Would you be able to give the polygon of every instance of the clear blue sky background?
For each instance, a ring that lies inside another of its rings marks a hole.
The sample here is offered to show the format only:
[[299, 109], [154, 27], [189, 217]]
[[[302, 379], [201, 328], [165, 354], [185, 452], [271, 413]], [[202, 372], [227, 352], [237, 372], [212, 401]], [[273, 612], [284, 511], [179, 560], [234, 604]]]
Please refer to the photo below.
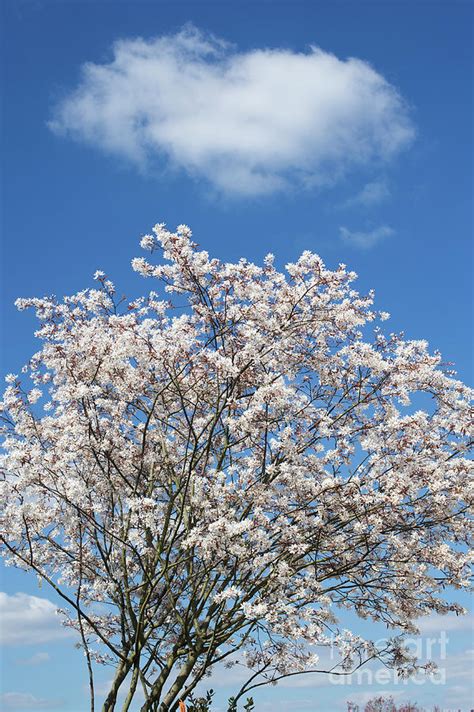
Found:
[[[408, 338], [425, 338], [455, 364], [461, 379], [470, 380], [471, 265], [473, 162], [472, 121], [473, 3], [468, 1], [422, 2], [301, 1], [249, 2], [230, 1], [160, 2], [3, 0], [2, 7], [2, 346], [2, 373], [17, 372], [35, 349], [33, 316], [16, 312], [12, 302], [18, 296], [71, 293], [90, 285], [94, 270], [103, 268], [124, 292], [133, 296], [148, 287], [130, 269], [130, 258], [139, 255], [138, 238], [156, 222], [190, 224], [199, 243], [215, 255], [228, 260], [244, 256], [257, 261], [272, 250], [282, 265], [307, 248], [319, 253], [331, 268], [343, 261], [358, 273], [361, 292], [375, 287], [378, 307], [391, 312], [390, 330], [404, 330]], [[48, 124], [59, 101], [77, 86], [83, 62], [108, 63], [115, 39], [175, 34], [187, 21], [234, 44], [236, 53], [261, 48], [282, 48], [303, 53], [313, 44], [343, 60], [353, 56], [370, 63], [406, 99], [417, 138], [391, 161], [366, 164], [325, 187], [292, 190], [253, 198], [218, 193], [183, 170], [164, 170], [164, 163], [141, 172], [122, 158], [50, 131]], [[36, 645], [5, 644], [2, 654], [2, 693], [18, 693], [16, 698], [3, 697], [5, 709], [28, 709], [85, 711], [81, 655], [66, 641], [50, 641], [46, 632]], [[472, 634], [453, 625], [449, 650], [451, 677], [444, 686], [412, 685], [409, 694], [415, 700], [455, 708], [469, 709]], [[257, 710], [343, 710], [345, 698], [386, 689], [401, 693], [401, 685], [355, 686], [348, 692], [331, 684], [262, 691]], [[3, 574], [2, 589], [10, 595], [21, 592], [55, 600], [45, 589], [38, 591], [33, 579], [11, 570]], [[374, 234], [387, 225], [391, 232], [367, 249], [341, 239], [341, 225], [352, 233]], [[366, 201], [355, 198], [372, 182], [383, 188], [380, 200]]]

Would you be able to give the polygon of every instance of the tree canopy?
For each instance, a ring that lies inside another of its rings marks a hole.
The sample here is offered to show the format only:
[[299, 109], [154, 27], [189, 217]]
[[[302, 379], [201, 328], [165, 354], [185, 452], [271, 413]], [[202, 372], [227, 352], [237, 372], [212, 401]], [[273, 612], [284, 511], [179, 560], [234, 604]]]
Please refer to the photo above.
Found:
[[[408, 673], [416, 663], [403, 646], [403, 636], [416, 630], [416, 619], [431, 612], [463, 611], [446, 597], [446, 587], [468, 589], [472, 538], [472, 471], [468, 454], [471, 393], [422, 341], [410, 341], [397, 334], [385, 335], [377, 323], [388, 316], [373, 309], [373, 295], [362, 296], [352, 287], [356, 275], [343, 265], [330, 271], [318, 256], [307, 252], [280, 273], [269, 254], [260, 267], [243, 259], [233, 265], [211, 258], [197, 247], [186, 225], [173, 232], [158, 224], [140, 243], [153, 253], [162, 249], [164, 260], [156, 265], [141, 257], [132, 261], [133, 269], [157, 282], [156, 290], [129, 303], [116, 297], [115, 287], [104, 273], [96, 272], [97, 287], [60, 300], [51, 297], [18, 299], [17, 307], [36, 309], [42, 346], [24, 369], [34, 383], [10, 374], [2, 405], [3, 443], [1, 495], [2, 550], [9, 563], [30, 570], [63, 596], [66, 622], [78, 630], [89, 666], [92, 710], [95, 702], [93, 673], [96, 662], [112, 665], [116, 673], [102, 710], [116, 710], [118, 691], [126, 691], [122, 709], [128, 710], [141, 687], [142, 711], [175, 710], [215, 664], [234, 665], [239, 652], [250, 676], [237, 697], [253, 687], [292, 674], [318, 670], [318, 649], [336, 645], [344, 672], [375, 656]], [[342, 625], [345, 609], [388, 626], [394, 634], [382, 649]]]

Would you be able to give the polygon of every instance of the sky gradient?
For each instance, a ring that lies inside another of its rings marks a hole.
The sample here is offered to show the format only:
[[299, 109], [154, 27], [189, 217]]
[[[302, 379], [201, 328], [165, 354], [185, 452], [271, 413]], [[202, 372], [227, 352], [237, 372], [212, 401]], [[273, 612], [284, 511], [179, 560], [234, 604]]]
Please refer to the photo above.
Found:
[[[138, 239], [157, 222], [190, 224], [199, 245], [224, 261], [244, 257], [257, 262], [272, 251], [280, 267], [306, 249], [319, 253], [331, 269], [342, 261], [357, 272], [359, 291], [376, 290], [376, 306], [392, 314], [386, 330], [404, 331], [407, 338], [424, 338], [454, 366], [463, 380], [471, 381], [473, 177], [472, 95], [473, 37], [473, 4], [467, 1], [363, 2], [261, 1], [183, 2], [2, 0], [2, 74], [1, 373], [17, 373], [36, 349], [33, 315], [14, 309], [17, 296], [64, 295], [91, 286], [94, 270], [102, 268], [127, 296], [136, 296], [150, 287], [130, 269], [130, 259], [141, 254]], [[2, 572], [0, 606], [3, 610], [0, 707], [6, 709], [81, 712], [87, 708], [83, 658], [60, 628], [53, 611], [57, 600], [31, 576], [9, 569]], [[447, 632], [446, 684], [363, 681], [350, 687], [309, 678], [259, 693], [257, 711], [314, 710], [345, 711], [344, 701], [383, 691], [447, 709], [474, 707], [471, 688], [473, 639], [471, 620], [427, 621], [423, 640]], [[213, 681], [220, 704], [233, 690], [229, 676]]]

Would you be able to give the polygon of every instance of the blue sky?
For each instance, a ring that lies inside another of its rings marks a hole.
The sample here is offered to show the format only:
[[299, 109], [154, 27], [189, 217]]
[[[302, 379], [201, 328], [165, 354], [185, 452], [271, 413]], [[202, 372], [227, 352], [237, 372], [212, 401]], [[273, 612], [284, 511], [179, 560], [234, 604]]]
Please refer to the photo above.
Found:
[[[199, 243], [219, 258], [259, 260], [271, 250], [281, 266], [307, 248], [319, 253], [331, 268], [344, 261], [359, 274], [359, 290], [376, 289], [378, 307], [391, 313], [390, 330], [404, 330], [408, 338], [425, 338], [455, 365], [461, 378], [470, 381], [473, 150], [472, 121], [473, 4], [467, 1], [433, 2], [226, 1], [162, 2], [3, 0], [2, 9], [3, 120], [2, 125], [2, 373], [17, 372], [35, 349], [33, 316], [14, 310], [16, 296], [71, 293], [90, 285], [95, 269], [103, 269], [128, 296], [138, 294], [146, 288], [130, 268], [130, 258], [140, 254], [137, 240], [157, 222], [190, 224]], [[78, 711], [86, 710], [80, 654], [58, 632], [49, 607], [26, 596], [55, 599], [22, 572], [4, 571], [1, 589], [11, 597], [2, 599], [10, 622], [4, 626], [2, 664], [4, 708]], [[299, 709], [337, 711], [346, 699], [384, 689], [428, 703], [469, 709], [472, 638], [468, 625], [449, 622], [448, 679], [444, 686], [356, 685], [350, 691], [321, 681], [260, 693], [258, 710], [286, 710], [298, 700]], [[28, 636], [12, 635], [23, 619]], [[148, 77], [159, 72], [161, 84]]]

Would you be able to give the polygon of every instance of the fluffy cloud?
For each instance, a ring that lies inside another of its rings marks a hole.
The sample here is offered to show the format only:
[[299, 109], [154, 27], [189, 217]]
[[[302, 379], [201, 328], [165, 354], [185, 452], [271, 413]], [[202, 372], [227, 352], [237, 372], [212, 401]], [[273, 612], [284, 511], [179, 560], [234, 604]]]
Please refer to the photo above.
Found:
[[460, 615], [448, 614], [446, 615], [432, 614], [418, 620], [417, 624], [422, 635], [433, 634], [439, 634], [443, 631], [462, 631], [468, 633], [474, 630], [474, 614]]
[[301, 53], [285, 49], [258, 49], [240, 52], [223, 41], [188, 26], [177, 34], [148, 40], [137, 38], [116, 41], [110, 63], [83, 65], [80, 84], [56, 106], [49, 125], [54, 131], [96, 146], [108, 153], [128, 159], [142, 168], [162, 172], [164, 167], [183, 170], [198, 179], [205, 179], [218, 190], [229, 194], [258, 195], [289, 188], [332, 183], [352, 168], [387, 161], [412, 141], [414, 130], [405, 103], [397, 90], [367, 63], [355, 58], [341, 59], [316, 47]]
[[351, 207], [355, 206], [370, 207], [377, 205], [390, 197], [390, 191], [385, 181], [381, 180], [369, 182], [356, 195], [345, 202], [344, 207]]
[[0, 591], [0, 644], [7, 645], [19, 645], [40, 644], [65, 638], [75, 634], [71, 630], [63, 627], [56, 613], [56, 607], [50, 600], [22, 593], [17, 593], [11, 596]]
[[50, 661], [50, 655], [46, 652], [38, 652], [27, 658], [24, 658], [17, 660], [17, 664], [23, 665], [34, 666], [43, 664]]
[[395, 230], [385, 225], [383, 225], [371, 230], [365, 231], [352, 231], [343, 226], [339, 228], [341, 239], [348, 244], [363, 249], [368, 249], [374, 246], [382, 240], [395, 234]]
[[7, 692], [0, 695], [0, 702], [4, 710], [32, 710], [49, 709], [59, 707], [63, 705], [63, 700], [53, 700], [41, 699], [29, 693], [13, 692]]

